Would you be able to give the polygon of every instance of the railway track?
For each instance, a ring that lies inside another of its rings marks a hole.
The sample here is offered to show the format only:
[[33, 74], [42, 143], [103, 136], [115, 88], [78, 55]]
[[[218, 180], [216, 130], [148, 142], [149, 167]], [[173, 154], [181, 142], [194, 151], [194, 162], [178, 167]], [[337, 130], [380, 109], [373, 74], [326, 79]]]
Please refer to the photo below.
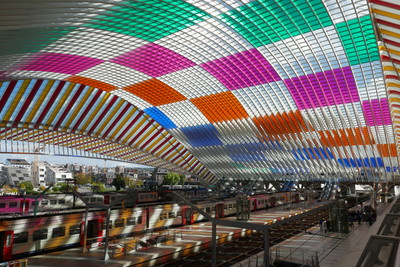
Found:
[[[263, 233], [254, 232], [249, 235], [244, 237], [238, 237], [232, 241], [228, 241], [217, 246], [217, 266], [222, 267], [229, 266], [242, 261], [264, 250], [263, 247], [264, 242]], [[275, 227], [271, 228], [269, 232], [269, 245], [270, 247], [278, 244], [285, 240], [294, 236], [318, 224], [320, 219], [326, 220], [329, 216], [328, 208], [323, 210], [315, 212], [303, 217]], [[170, 261], [162, 265], [164, 267], [187, 267], [191, 266], [202, 267], [211, 266], [212, 253], [212, 249], [210, 248], [187, 256], [179, 259]]]

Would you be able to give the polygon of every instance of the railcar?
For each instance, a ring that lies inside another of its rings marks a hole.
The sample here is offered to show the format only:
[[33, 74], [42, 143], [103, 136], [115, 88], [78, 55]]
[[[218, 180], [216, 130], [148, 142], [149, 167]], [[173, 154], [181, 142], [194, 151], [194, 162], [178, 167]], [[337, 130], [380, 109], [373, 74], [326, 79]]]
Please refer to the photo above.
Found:
[[[52, 250], [83, 245], [83, 241], [85, 237], [85, 212], [74, 210], [67, 210], [63, 213], [55, 214], [43, 214], [36, 216], [30, 215], [22, 217], [8, 218], [4, 216], [0, 221], [0, 261], [6, 261]], [[147, 203], [148, 205], [137, 205], [133, 207], [118, 207], [110, 211], [109, 232], [109, 237], [121, 237], [158, 229], [163, 229], [176, 226], [192, 224], [205, 220], [204, 216], [185, 204], [172, 203], [156, 204]], [[279, 192], [271, 194], [256, 195], [249, 197], [251, 210], [267, 209], [280, 204], [299, 201], [298, 193]], [[88, 243], [102, 242], [106, 234], [106, 226], [107, 210], [92, 210], [88, 212], [86, 236]], [[221, 200], [204, 200], [196, 202], [196, 206], [213, 217], [220, 218], [236, 214], [236, 198], [228, 198]], [[53, 198], [49, 197], [33, 201], [48, 201], [48, 205], [63, 205], [63, 203], [51, 204]], [[90, 196], [89, 201], [101, 201], [98, 196]], [[66, 198], [65, 204], [70, 201]], [[13, 201], [10, 197], [7, 201]]]

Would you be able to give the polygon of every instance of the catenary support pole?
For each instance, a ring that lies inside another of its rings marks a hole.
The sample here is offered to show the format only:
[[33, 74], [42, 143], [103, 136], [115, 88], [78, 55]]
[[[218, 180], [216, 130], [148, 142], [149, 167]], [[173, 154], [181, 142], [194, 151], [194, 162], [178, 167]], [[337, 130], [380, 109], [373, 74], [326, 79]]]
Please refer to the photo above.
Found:
[[88, 207], [86, 207], [85, 215], [84, 226], [83, 243], [82, 253], [83, 252], [88, 252], [87, 243], [87, 236], [88, 220], [87, 222], [88, 214]]
[[265, 229], [264, 232], [264, 266], [268, 267], [270, 266], [269, 261], [269, 234], [268, 229]]
[[105, 246], [103, 260], [105, 261], [110, 259], [109, 254], [108, 256], [108, 251], [109, 235], [109, 231], [110, 217], [111, 209], [109, 208], [107, 209], [106, 226], [106, 231], [105, 242]]
[[216, 247], [217, 243], [216, 232], [216, 223], [214, 222], [212, 222], [212, 267], [215, 267], [216, 265]]

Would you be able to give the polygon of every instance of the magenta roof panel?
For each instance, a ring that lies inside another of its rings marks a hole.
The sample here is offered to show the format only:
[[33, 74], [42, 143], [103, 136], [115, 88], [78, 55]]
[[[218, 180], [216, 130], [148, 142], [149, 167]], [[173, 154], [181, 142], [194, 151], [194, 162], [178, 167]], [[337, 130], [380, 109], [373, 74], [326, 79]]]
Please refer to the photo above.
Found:
[[284, 81], [295, 101], [299, 109], [304, 109], [342, 104], [360, 101], [355, 81], [350, 67], [343, 67], [345, 68], [336, 69], [309, 75], [288, 79]]
[[[38, 57], [37, 57], [26, 65], [19, 69], [23, 70], [38, 71], [43, 71], [68, 74], [74, 75], [80, 72], [102, 63], [104, 62], [103, 60], [87, 57], [75, 55], [66, 54], [48, 53], [43, 53]], [[59, 63], [62, 62], [62, 64]]]
[[366, 122], [368, 126], [386, 125], [390, 125], [392, 124], [389, 107], [388, 99], [384, 98], [380, 99], [375, 99], [368, 101], [369, 100], [365, 101], [362, 102], [362, 106]]
[[222, 83], [230, 90], [234, 90], [251, 86], [273, 82], [281, 79], [277, 72], [257, 49], [253, 49], [246, 51], [223, 58], [217, 59], [200, 65]]
[[126, 53], [115, 58], [109, 61], [119, 64], [142, 72], [153, 77], [157, 77], [173, 72], [190, 67], [196, 65], [193, 62], [181, 55], [171, 50], [156, 44], [151, 43]]

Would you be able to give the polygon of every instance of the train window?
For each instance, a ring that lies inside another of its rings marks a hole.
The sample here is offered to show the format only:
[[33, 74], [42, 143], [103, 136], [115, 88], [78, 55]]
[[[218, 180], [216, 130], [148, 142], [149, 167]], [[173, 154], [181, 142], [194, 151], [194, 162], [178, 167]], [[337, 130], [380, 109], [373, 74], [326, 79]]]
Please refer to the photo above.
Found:
[[17, 202], [10, 202], [9, 205], [10, 208], [15, 207], [17, 207]]
[[211, 208], [210, 207], [206, 207], [206, 213], [210, 213], [211, 212]]
[[142, 216], [139, 216], [138, 219], [137, 223], [140, 224], [142, 224]]
[[50, 204], [52, 205], [56, 205], [57, 204], [57, 200], [50, 200]]
[[136, 222], [136, 218], [134, 217], [130, 218], [128, 218], [127, 221], [127, 225], [135, 225], [136, 224], [135, 220]]
[[213, 206], [212, 209], [212, 211], [215, 211], [215, 206]]
[[6, 203], [0, 203], [0, 208], [5, 208], [6, 207]]
[[19, 233], [14, 233], [14, 243], [23, 243], [28, 242], [28, 232], [23, 232]]
[[116, 198], [115, 196], [111, 196], [111, 200], [113, 201], [117, 199]]
[[69, 229], [69, 233], [70, 237], [72, 235], [80, 234], [80, 226], [79, 224], [77, 225], [71, 226]]
[[114, 224], [116, 228], [120, 228], [124, 226], [124, 219], [116, 219]]
[[236, 208], [237, 206], [237, 204], [233, 204], [233, 208]]
[[176, 217], [182, 217], [182, 211], [178, 211], [176, 215]]
[[60, 204], [65, 204], [66, 200], [65, 202], [65, 199], [61, 199], [57, 202]]
[[[112, 225], [113, 221], [111, 220], [109, 220], [109, 229], [112, 229]], [[106, 224], [107, 226], [106, 222], [106, 220], [103, 225], [103, 229], [105, 230], [106, 228]]]
[[39, 229], [41, 230], [37, 230], [33, 232], [33, 241], [47, 239], [48, 230], [46, 229]]
[[48, 205], [48, 201], [46, 200], [42, 201], [41, 200], [41, 205]]
[[103, 199], [100, 197], [98, 197], [97, 200], [97, 202], [103, 202]]
[[234, 204], [229, 204], [228, 207], [230, 209], [232, 209], [233, 205]]
[[228, 206], [225, 204], [224, 207], [225, 211], [226, 210]]
[[52, 234], [52, 238], [61, 237], [65, 236], [65, 227], [59, 227], [57, 228], [53, 228]]
[[168, 214], [168, 218], [175, 218], [176, 216], [175, 217], [175, 212], [171, 212]]
[[167, 214], [165, 213], [160, 215], [160, 220], [166, 220], [167, 218]]

